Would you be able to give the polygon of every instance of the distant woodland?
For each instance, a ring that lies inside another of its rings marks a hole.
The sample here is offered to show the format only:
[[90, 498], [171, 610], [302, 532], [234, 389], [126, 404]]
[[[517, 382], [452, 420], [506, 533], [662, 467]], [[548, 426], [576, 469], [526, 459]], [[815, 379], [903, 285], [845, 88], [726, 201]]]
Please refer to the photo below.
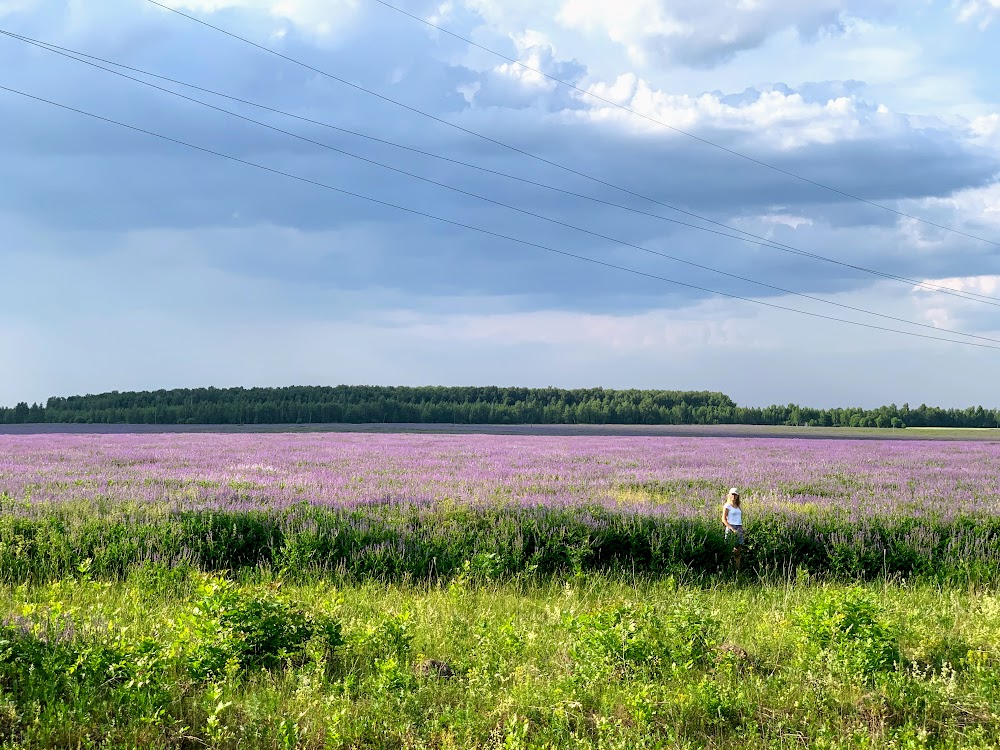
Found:
[[892, 428], [915, 427], [1000, 427], [1000, 409], [945, 409], [927, 406], [891, 405], [873, 409], [851, 408], [816, 409], [793, 404], [762, 407], [741, 407], [723, 393], [698, 391], [472, 387], [399, 387], [342, 385], [334, 387], [300, 386], [273, 388], [204, 388], [111, 393], [50, 398], [43, 404], [22, 402], [11, 408], [0, 408], [0, 424], [26, 423], [200, 424], [380, 423], [535, 424], [740, 424], [840, 426]]

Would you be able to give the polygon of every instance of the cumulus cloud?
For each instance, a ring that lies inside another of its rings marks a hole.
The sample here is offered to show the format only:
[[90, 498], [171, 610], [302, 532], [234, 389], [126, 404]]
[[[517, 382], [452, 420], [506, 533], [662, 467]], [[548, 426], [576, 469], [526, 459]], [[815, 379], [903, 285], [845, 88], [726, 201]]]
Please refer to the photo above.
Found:
[[[962, 292], [972, 292], [979, 295], [996, 296], [1000, 291], [1000, 275], [981, 275], [977, 276], [925, 280], [921, 283]], [[941, 293], [923, 286], [916, 286], [913, 291], [925, 294], [937, 294]]]
[[1000, 13], [1000, 0], [957, 0], [953, 3], [957, 10], [959, 21], [965, 23], [975, 23], [980, 29], [985, 30]]
[[596, 83], [589, 90], [604, 99], [622, 105], [650, 119], [642, 119], [622, 109], [598, 103], [588, 110], [587, 116], [602, 120], [614, 120], [650, 132], [662, 132], [662, 123], [684, 130], [723, 129], [750, 133], [782, 149], [796, 149], [811, 144], [826, 144], [853, 139], [896, 135], [913, 128], [907, 118], [870, 103], [844, 85], [826, 95], [820, 94], [826, 86], [808, 83], [800, 92], [782, 84], [748, 89], [738, 95], [725, 95], [720, 92], [706, 93], [696, 96], [673, 94], [655, 89], [632, 72], [621, 76], [612, 84]]
[[973, 135], [978, 141], [984, 145], [991, 146], [1000, 150], [1000, 113], [993, 113], [974, 118], [970, 124], [970, 129]]
[[532, 106], [553, 111], [581, 106], [571, 92], [552, 79], [557, 79], [573, 84], [581, 83], [587, 72], [585, 67], [577, 62], [558, 58], [549, 40], [537, 32], [528, 32], [514, 38], [519, 64], [510, 62], [499, 64], [484, 72], [470, 89], [469, 102], [475, 105], [488, 107], [495, 106], [518, 108]]
[[[308, 264], [282, 253], [281, 263], [268, 262], [268, 253], [224, 254], [223, 264], [355, 289], [373, 281], [423, 298], [466, 290], [495, 295], [515, 295], [526, 308], [633, 310], [665, 305], [679, 307], [705, 294], [606, 271], [533, 248], [409, 215], [85, 120], [27, 101], [10, 107], [7, 168], [16, 178], [0, 189], [6, 204], [37, 221], [122, 231], [231, 228], [236, 246], [282, 248], [287, 244], [254, 227], [289, 227], [331, 247], [358, 248], [359, 263], [346, 251]], [[386, 59], [369, 60], [364, 76], [376, 79], [414, 53], [430, 56], [419, 68], [406, 68], [391, 94], [417, 102], [430, 112], [639, 193], [734, 223], [752, 232], [867, 264], [873, 248], [913, 239], [890, 216], [692, 142], [621, 110], [566, 91], [519, 68], [501, 66], [479, 71], [432, 59], [433, 42], [418, 34]], [[717, 91], [696, 96], [659, 91], [635, 75], [593, 89], [646, 114], [848, 191], [886, 200], [943, 196], [989, 183], [1000, 164], [966, 144], [967, 131], [928, 120], [914, 120], [866, 101], [864, 84], [855, 81], [749, 87], [735, 96]], [[703, 272], [406, 177], [172, 99], [28, 49], [60, 74], [30, 75], [46, 68], [22, 65], [32, 85], [45, 86], [57, 98], [269, 166], [466, 224], [730, 293], [771, 295], [775, 292]], [[608, 237], [689, 259], [712, 258], [711, 265], [752, 277], [766, 270], [770, 283], [806, 291], [836, 291], [871, 280], [814, 270], [795, 258], [519, 183], [315, 127], [279, 122], [312, 138]], [[578, 180], [484, 143], [265, 59], [250, 50], [226, 87], [309, 115], [509, 173], [632, 204], [634, 197]], [[151, 63], [134, 53], [135, 64], [162, 70], [165, 61], [193, 80], [213, 57], [192, 58], [185, 34], [162, 40]], [[583, 79], [584, 69], [558, 58], [545, 38], [526, 34], [518, 51], [545, 69]], [[954, 242], [934, 239], [934, 273], [970, 273]], [[327, 59], [334, 70], [345, 56], [361, 57], [361, 50], [350, 44]], [[439, 92], [470, 87], [471, 96], [442, 97]], [[691, 219], [654, 205], [643, 207], [671, 218]], [[601, 280], [598, 289], [584, 298], [574, 292]], [[912, 259], [893, 255], [890, 262], [909, 268]], [[56, 192], [63, 209], [53, 215]], [[96, 86], [106, 93], [95, 103]]]
[[739, 52], [760, 46], [772, 35], [790, 29], [805, 37], [811, 37], [822, 32], [844, 33], [849, 16], [868, 16], [884, 12], [892, 3], [869, 0], [815, 0], [805, 3], [795, 0], [728, 0], [707, 3], [700, 0], [621, 0], [612, 4], [601, 0], [566, 0], [559, 14], [559, 20], [570, 27], [591, 32], [599, 31], [624, 47], [635, 64], [660, 65], [681, 64], [707, 68], [726, 60]]
[[[1000, 228], [1000, 181], [992, 181], [983, 187], [958, 190], [946, 196], [931, 196], [921, 199], [902, 202], [903, 210], [910, 214], [922, 217], [937, 224], [961, 228], [970, 234], [987, 239], [966, 242], [965, 257], [974, 258], [981, 264], [989, 264], [996, 255], [995, 239]], [[914, 247], [922, 250], [931, 257], [943, 255], [945, 247], [954, 236], [936, 227], [908, 220], [901, 224], [912, 240]]]
[[[913, 290], [914, 297], [920, 300], [917, 314], [929, 323], [939, 328], [982, 334], [995, 338], [1000, 334], [1000, 317], [996, 313], [997, 309], [995, 305], [1000, 304], [1000, 274], [982, 274], [972, 276], [927, 279], [922, 282], [938, 288], [929, 290], [926, 286], [916, 286]], [[991, 304], [985, 305], [974, 297], [965, 297], [947, 293], [937, 289], [953, 290], [979, 296]]]

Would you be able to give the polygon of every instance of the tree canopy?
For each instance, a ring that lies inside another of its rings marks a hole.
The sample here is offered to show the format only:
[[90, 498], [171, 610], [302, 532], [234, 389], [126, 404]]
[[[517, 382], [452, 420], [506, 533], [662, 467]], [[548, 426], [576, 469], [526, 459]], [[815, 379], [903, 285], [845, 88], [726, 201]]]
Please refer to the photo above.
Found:
[[0, 423], [217, 424], [372, 423], [535, 424], [646, 424], [650, 425], [715, 424], [804, 425], [901, 428], [908, 426], [964, 427], [1000, 427], [1000, 409], [943, 409], [936, 407], [883, 406], [876, 409], [850, 408], [817, 409], [794, 404], [744, 408], [723, 393], [700, 391], [528, 388], [506, 387], [412, 387], [339, 385], [268, 388], [208, 388], [106, 393], [50, 398], [43, 404], [21, 402], [12, 408], [0, 408]]

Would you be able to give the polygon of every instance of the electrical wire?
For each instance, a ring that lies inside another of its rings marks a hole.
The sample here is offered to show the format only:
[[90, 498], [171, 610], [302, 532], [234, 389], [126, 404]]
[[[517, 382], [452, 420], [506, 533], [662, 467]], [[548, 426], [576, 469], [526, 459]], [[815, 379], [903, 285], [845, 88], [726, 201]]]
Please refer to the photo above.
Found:
[[324, 143], [234, 112], [97, 64], [88, 60], [77, 58], [61, 51], [48, 49], [40, 44], [34, 44], [48, 51], [140, 84], [299, 140], [366, 163], [513, 211], [619, 245], [644, 252], [673, 261], [785, 294], [883, 319], [936, 331], [1000, 344], [1000, 340], [989, 337], [922, 323], [814, 296], [732, 273], [656, 250], [651, 249], [540, 214], [392, 166]]
[[[153, 0], [147, 0], [149, 3], [261, 50], [349, 87], [444, 125], [540, 162], [624, 193], [673, 210], [681, 210], [663, 202], [593, 176], [581, 171], [537, 155], [449, 121], [364, 87], [284, 54], [220, 27]], [[953, 290], [960, 296], [967, 294], [975, 298], [981, 295]], [[876, 274], [889, 278], [906, 279], [875, 271]], [[727, 227], [739, 233], [743, 231]], [[684, 211], [688, 215], [696, 215]]]
[[625, 105], [606, 98], [489, 48], [404, 10], [384, 0], [372, 0], [381, 5], [457, 39], [552, 81], [675, 132], [732, 155], [803, 182], [897, 215], [962, 236], [991, 244], [1000, 247], [1000, 242], [992, 240], [924, 219], [814, 180], [735, 150], [637, 111]]
[[437, 154], [309, 118], [255, 102], [103, 58], [0, 29], [1, 34], [47, 50], [62, 53], [74, 59], [85, 58], [184, 87], [364, 139], [482, 172], [652, 218], [728, 238], [845, 267], [928, 291], [938, 292], [959, 298], [1000, 307], [1000, 298], [963, 290], [959, 290], [863, 267], [807, 251], [752, 233], [669, 204], [656, 202], [674, 211], [726, 229], [742, 236], [727, 233], [580, 193]]
[[267, 172], [376, 204], [504, 240], [600, 266], [677, 286], [769, 308], [867, 329], [892, 333], [911, 337], [985, 349], [1000, 350], [1000, 346], [952, 339], [886, 327], [789, 307], [762, 300], [716, 290], [577, 254], [439, 216], [320, 182], [178, 139], [9, 87], [0, 85], [0, 90], [123, 128]]

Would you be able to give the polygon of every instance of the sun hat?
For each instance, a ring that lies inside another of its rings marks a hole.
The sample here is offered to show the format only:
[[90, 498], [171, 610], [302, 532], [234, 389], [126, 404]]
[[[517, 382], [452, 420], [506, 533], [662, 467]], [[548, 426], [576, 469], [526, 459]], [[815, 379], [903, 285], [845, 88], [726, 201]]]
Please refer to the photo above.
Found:
[[728, 495], [738, 495], [740, 494], [738, 488], [732, 487], [734, 488], [730, 488]]

